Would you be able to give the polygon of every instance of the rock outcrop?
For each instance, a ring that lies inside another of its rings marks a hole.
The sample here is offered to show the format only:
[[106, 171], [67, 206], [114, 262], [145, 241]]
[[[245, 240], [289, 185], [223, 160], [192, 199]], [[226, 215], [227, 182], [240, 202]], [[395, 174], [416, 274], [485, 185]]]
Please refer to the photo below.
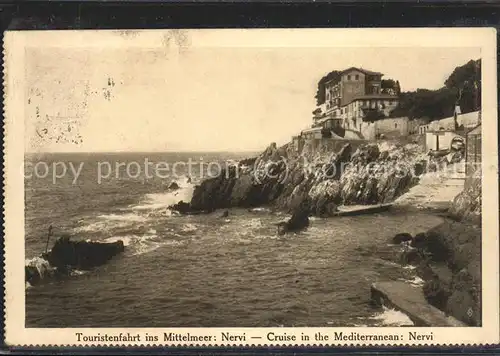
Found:
[[[401, 259], [403, 263], [416, 265], [418, 273], [425, 282], [423, 287], [424, 295], [428, 302], [444, 312], [469, 325], [476, 326], [481, 326], [481, 271], [480, 267], [481, 245], [481, 227], [451, 220], [446, 221], [424, 233], [417, 234], [410, 240], [402, 243], [410, 243], [411, 248], [405, 250]], [[402, 240], [407, 240], [407, 234], [400, 234], [406, 237]]]
[[455, 197], [449, 212], [450, 216], [454, 219], [460, 221], [466, 221], [474, 224], [481, 225], [482, 188], [482, 178], [481, 180], [482, 172], [481, 167], [479, 167], [466, 179], [463, 191]]
[[296, 209], [292, 215], [291, 218], [284, 222], [278, 223], [278, 235], [283, 235], [289, 232], [296, 232], [304, 229], [309, 226], [309, 218], [310, 210], [309, 203], [306, 201], [296, 208]]
[[168, 190], [177, 190], [181, 187], [175, 182], [173, 182], [169, 185]]
[[72, 241], [69, 237], [65, 236], [58, 239], [51, 250], [47, 253], [43, 253], [42, 256], [34, 259], [34, 263], [25, 266], [25, 280], [32, 285], [38, 284], [43, 279], [50, 277], [68, 276], [73, 269], [83, 270], [88, 270], [104, 264], [112, 258], [124, 251], [124, 243], [120, 240], [115, 242], [107, 243], [88, 241]]
[[69, 266], [76, 269], [87, 270], [103, 264], [118, 254], [124, 251], [124, 245], [122, 241], [107, 243], [88, 241], [73, 241], [68, 237], [62, 237], [57, 240], [52, 248], [48, 253], [43, 255], [50, 265], [57, 268], [65, 268]]
[[420, 174], [423, 170], [423, 163], [418, 158], [420, 153], [418, 145], [394, 146], [382, 150], [377, 144], [367, 144], [362, 141], [357, 143], [334, 140], [330, 140], [317, 147], [311, 142], [306, 142], [301, 153], [296, 152], [290, 144], [278, 148], [273, 142], [258, 158], [248, 160], [252, 165], [239, 165], [226, 167], [218, 176], [204, 180], [200, 185], [196, 186], [190, 203], [179, 203], [169, 208], [184, 214], [206, 212], [233, 207], [253, 208], [262, 205], [269, 205], [276, 209], [292, 213], [306, 200], [311, 213], [318, 216], [332, 216], [340, 204], [374, 204], [391, 202], [419, 180], [415, 173]]

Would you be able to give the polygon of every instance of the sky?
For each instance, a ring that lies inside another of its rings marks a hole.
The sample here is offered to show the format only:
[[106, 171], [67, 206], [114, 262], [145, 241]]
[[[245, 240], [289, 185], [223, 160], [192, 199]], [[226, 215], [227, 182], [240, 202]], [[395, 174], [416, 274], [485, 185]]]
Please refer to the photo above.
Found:
[[58, 40], [55, 35], [47, 40], [34, 37], [27, 42], [25, 62], [25, 150], [55, 152], [88, 151], [260, 151], [272, 142], [284, 144], [295, 134], [310, 126], [315, 103], [316, 86], [319, 79], [331, 70], [340, 70], [353, 66], [384, 73], [384, 78], [398, 79], [404, 92], [418, 88], [436, 89], [442, 87], [444, 81], [456, 66], [481, 57], [480, 48], [464, 47], [387, 46], [387, 40], [379, 46], [368, 46], [366, 41], [358, 46], [339, 46], [339, 41], [324, 41], [319, 45], [302, 42], [270, 45], [264, 41], [247, 41], [244, 37], [234, 36], [227, 41], [205, 37], [203, 31], [185, 32], [112, 32], [102, 33], [75, 31]]

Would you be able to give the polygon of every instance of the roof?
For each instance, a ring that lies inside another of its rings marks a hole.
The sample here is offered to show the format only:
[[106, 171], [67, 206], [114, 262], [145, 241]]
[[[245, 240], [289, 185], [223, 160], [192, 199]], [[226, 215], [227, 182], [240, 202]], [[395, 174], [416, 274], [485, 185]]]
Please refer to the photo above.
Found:
[[377, 72], [372, 71], [361, 68], [355, 67], [351, 67], [349, 68], [342, 71], [341, 70], [341, 74], [354, 70], [356, 70], [368, 75], [383, 75], [383, 73]]
[[[350, 71], [355, 70], [359, 71], [367, 75], [378, 75], [382, 76], [385, 74], [378, 72], [376, 72], [368, 70], [361, 68], [355, 67], [351, 67], [341, 71], [340, 74], [341, 75], [345, 73]], [[332, 82], [338, 82], [339, 80], [332, 79], [324, 83], [326, 85]]]

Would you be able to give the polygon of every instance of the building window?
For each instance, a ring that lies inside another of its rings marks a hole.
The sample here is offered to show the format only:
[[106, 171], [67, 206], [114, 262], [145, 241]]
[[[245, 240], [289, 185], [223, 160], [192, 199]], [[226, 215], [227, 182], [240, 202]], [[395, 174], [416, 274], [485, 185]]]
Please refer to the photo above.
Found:
[[395, 127], [397, 130], [397, 123], [395, 123]]
[[359, 80], [359, 75], [355, 75], [355, 80]]
[[349, 81], [351, 80], [351, 76], [349, 74], [347, 77], [348, 82]]

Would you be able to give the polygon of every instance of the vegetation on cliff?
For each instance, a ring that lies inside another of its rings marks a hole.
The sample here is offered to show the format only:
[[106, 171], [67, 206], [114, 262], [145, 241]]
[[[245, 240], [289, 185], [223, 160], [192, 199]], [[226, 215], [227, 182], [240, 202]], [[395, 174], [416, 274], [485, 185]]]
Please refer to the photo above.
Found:
[[438, 90], [419, 89], [401, 93], [399, 105], [391, 112], [390, 117], [397, 117], [406, 116], [411, 119], [416, 118], [427, 118], [433, 120], [453, 116], [456, 102], [460, 105], [462, 113], [466, 113], [476, 111], [481, 108], [481, 59], [470, 61], [464, 65], [455, 68], [455, 69], [444, 82], [444, 86]]

